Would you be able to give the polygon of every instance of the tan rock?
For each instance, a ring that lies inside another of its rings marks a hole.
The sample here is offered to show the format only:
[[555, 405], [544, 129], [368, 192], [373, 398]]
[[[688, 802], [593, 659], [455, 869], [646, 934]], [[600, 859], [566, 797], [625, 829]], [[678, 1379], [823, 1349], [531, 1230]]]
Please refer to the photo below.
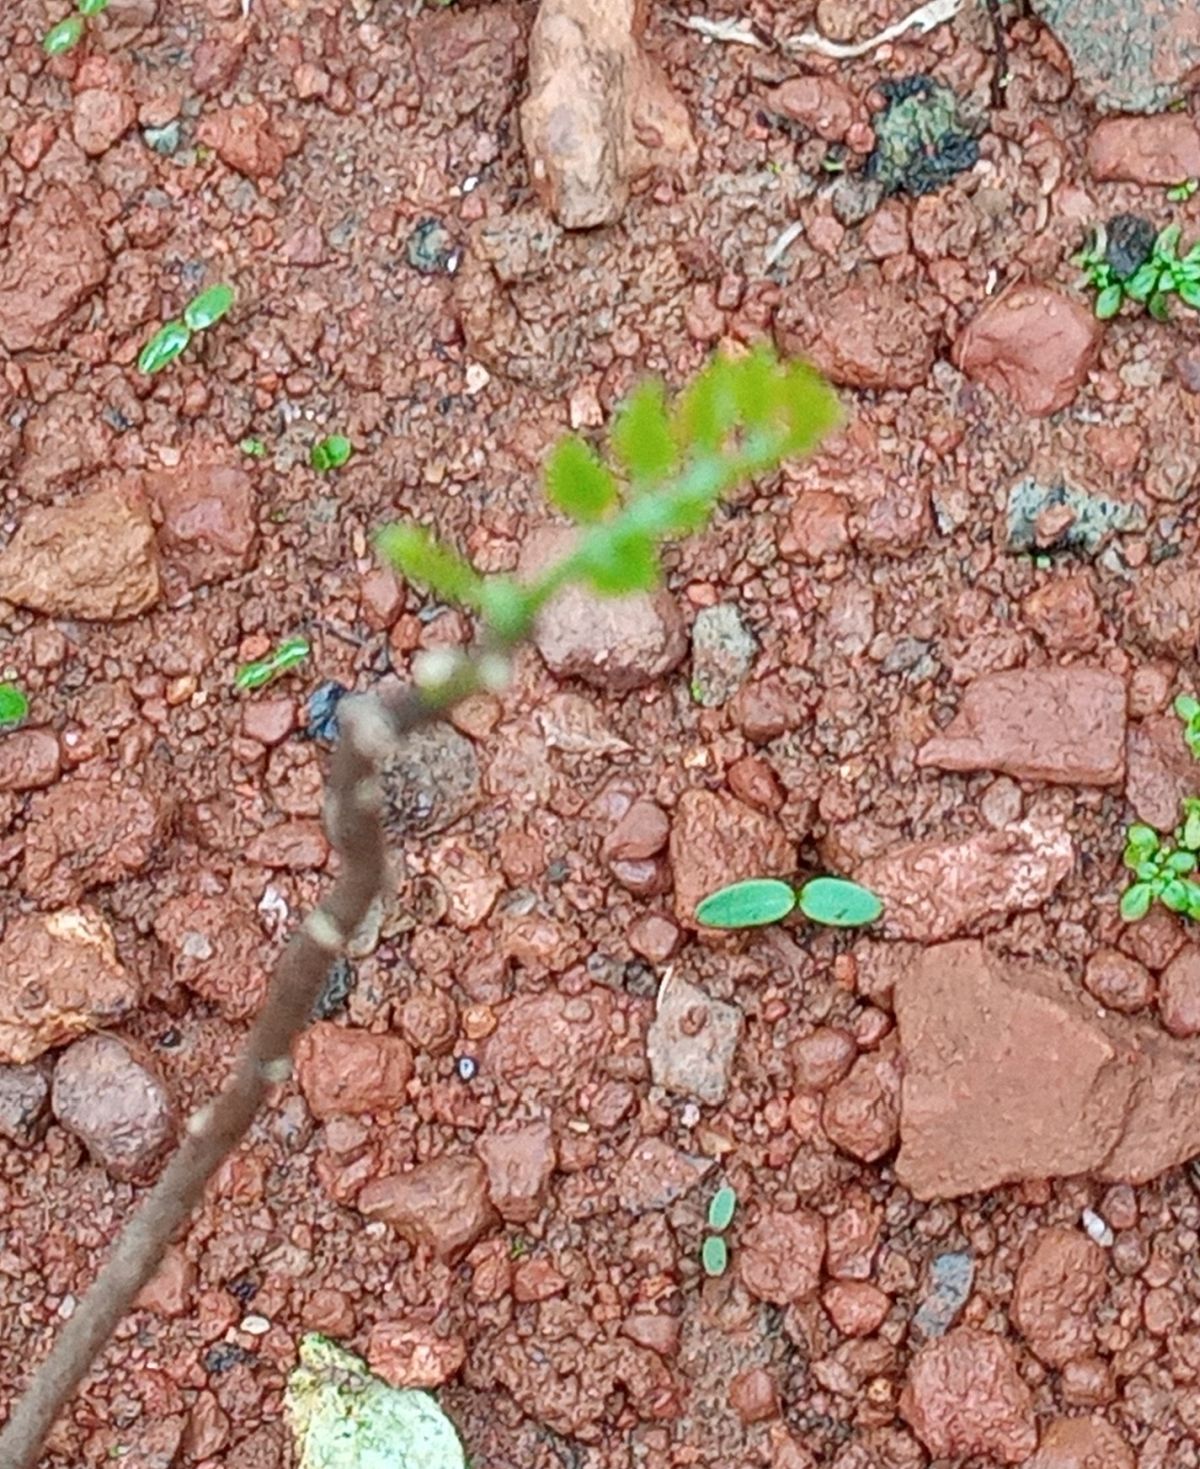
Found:
[[113, 935], [102, 915], [88, 907], [44, 914], [18, 915], [9, 921], [0, 944], [0, 1062], [27, 1063], [49, 1049], [93, 1029], [119, 1021], [136, 1007], [140, 994], [135, 980], [119, 961]]
[[975, 1328], [959, 1327], [921, 1347], [910, 1363], [908, 1379], [900, 1400], [900, 1412], [935, 1459], [977, 1455], [1007, 1464], [1022, 1463], [1037, 1446], [1037, 1430], [1032, 1397], [1020, 1375], [1012, 1348], [1005, 1340]]
[[0, 556], [0, 598], [48, 615], [98, 620], [131, 618], [147, 610], [159, 600], [160, 586], [152, 523], [144, 503], [128, 490], [108, 487], [60, 507], [35, 507], [29, 511]]
[[684, 168], [694, 160], [696, 149], [686, 111], [658, 66], [640, 48], [646, 10], [642, 0], [542, 0], [529, 43], [529, 96], [521, 110], [521, 125], [533, 186], [553, 214], [569, 229], [583, 229], [614, 223], [623, 213], [632, 180], [661, 162]]
[[55, 1065], [50, 1102], [56, 1119], [83, 1142], [92, 1156], [118, 1181], [149, 1183], [175, 1140], [177, 1117], [167, 1089], [143, 1050], [108, 1034], [96, 1034], [76, 1041]]
[[418, 1165], [408, 1173], [377, 1179], [367, 1184], [358, 1195], [357, 1206], [366, 1218], [383, 1220], [416, 1247], [424, 1247], [443, 1260], [454, 1261], [463, 1257], [476, 1241], [499, 1221], [487, 1194], [487, 1170], [476, 1157], [447, 1155]]
[[1085, 1418], [1058, 1418], [1047, 1424], [1043, 1430], [1037, 1453], [1027, 1463], [1024, 1469], [1135, 1469], [1135, 1457], [1132, 1449], [1118, 1430], [1101, 1417]]
[[1094, 129], [1087, 143], [1087, 162], [1093, 177], [1101, 181], [1121, 180], [1150, 185], [1170, 186], [1200, 175], [1200, 128], [1186, 111], [1141, 117], [1123, 116], [1102, 119]]
[[723, 794], [696, 790], [685, 792], [679, 799], [671, 825], [670, 852], [675, 884], [675, 912], [681, 924], [695, 930], [695, 909], [702, 899], [727, 884], [754, 877], [779, 877], [787, 880], [795, 875], [796, 851], [778, 820]]
[[1062, 1367], [1066, 1362], [1089, 1354], [1094, 1346], [1096, 1326], [1095, 1309], [1104, 1290], [1107, 1265], [1105, 1251], [1079, 1230], [1054, 1226], [1040, 1230], [1023, 1256], [1018, 1269], [1011, 1311], [1012, 1320], [1032, 1350], [1047, 1366]]
[[346, 1028], [331, 1021], [317, 1021], [301, 1036], [295, 1051], [297, 1080], [313, 1115], [322, 1120], [333, 1115], [392, 1112], [405, 1105], [413, 1064], [410, 1046], [399, 1037]]
[[160, 524], [158, 539], [168, 593], [173, 601], [196, 587], [224, 580], [248, 570], [253, 563], [258, 534], [255, 497], [251, 477], [244, 469], [206, 456], [169, 471], [149, 475], [146, 489]]

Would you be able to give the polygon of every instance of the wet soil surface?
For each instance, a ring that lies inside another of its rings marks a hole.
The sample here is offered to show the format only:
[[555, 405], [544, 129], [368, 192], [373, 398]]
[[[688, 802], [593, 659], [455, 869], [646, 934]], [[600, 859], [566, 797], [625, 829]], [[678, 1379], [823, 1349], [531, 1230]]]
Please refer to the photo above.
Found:
[[[209, 1094], [244, 1035], [274, 953], [331, 877], [320, 807], [335, 684], [359, 689], [408, 672], [417, 650], [467, 642], [469, 621], [377, 570], [369, 539], [393, 515], [427, 520], [489, 570], [514, 569], [546, 522], [538, 465], [565, 427], [591, 433], [643, 371], [681, 384], [713, 348], [768, 337], [817, 361], [841, 385], [848, 422], [817, 456], [741, 493], [712, 531], [671, 551], [665, 593], [617, 613], [568, 601], [502, 698], [479, 697], [396, 758], [386, 775], [397, 856], [394, 894], [332, 977], [296, 1067], [55, 1432], [48, 1464], [273, 1468], [291, 1462], [280, 1397], [300, 1333], [320, 1329], [365, 1355], [389, 1381], [438, 1389], [479, 1469], [617, 1469], [620, 1465], [867, 1469], [1027, 1463], [1038, 1469], [1193, 1469], [1200, 1464], [1200, 1202], [1189, 1160], [1200, 1151], [1200, 967], [1193, 933], [1161, 912], [1128, 930], [1117, 915], [1123, 828], [1135, 815], [1169, 828], [1192, 773], [1169, 702], [1197, 679], [1200, 331], [1194, 312], [1095, 324], [1070, 260], [1094, 222], [1127, 211], [1200, 233], [1200, 200], [1167, 202], [1164, 186], [1200, 152], [1184, 78], [1198, 40], [1158, 5], [1118, 105], [1169, 110], [1156, 119], [1101, 119], [1103, 62], [1012, 13], [1005, 105], [991, 108], [992, 31], [982, 4], [847, 62], [709, 41], [678, 23], [697, 7], [655, 2], [628, 58], [631, 116], [601, 109], [596, 168], [584, 183], [522, 146], [533, 4], [411, 5], [382, 0], [115, 0], [74, 54], [48, 63], [38, 41], [58, 10], [18, 0], [0, 18], [0, 672], [31, 695], [29, 725], [0, 737], [0, 1401], [12, 1398], [82, 1293], [187, 1114]], [[730, 878], [825, 869], [868, 880], [888, 902], [878, 931], [838, 937], [799, 925], [726, 939], [695, 932], [694, 901]], [[901, 3], [748, 4], [760, 34], [862, 41], [905, 15]], [[155, 380], [133, 371], [142, 341], [204, 284], [234, 281], [236, 310]], [[699, 1263], [708, 1200], [724, 1182], [738, 1190], [726, 1275], [706, 1279]], [[266, 691], [238, 695], [235, 668], [302, 634], [313, 658]], [[939, 106], [941, 137], [908, 156], [886, 129], [893, 109]], [[325, 433], [353, 440], [350, 464], [321, 477], [307, 457]], [[527, 127], [537, 147], [567, 146], [540, 101]]]

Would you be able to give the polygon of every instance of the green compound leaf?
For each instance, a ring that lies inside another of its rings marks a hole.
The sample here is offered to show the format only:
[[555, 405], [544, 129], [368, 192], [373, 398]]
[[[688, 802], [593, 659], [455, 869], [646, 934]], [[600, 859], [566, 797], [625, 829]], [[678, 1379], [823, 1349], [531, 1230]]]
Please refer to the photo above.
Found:
[[383, 530], [377, 538], [381, 554], [408, 580], [422, 586], [444, 599], [475, 609], [479, 608], [482, 598], [482, 578], [459, 554], [439, 541], [422, 525], [394, 525]]
[[315, 1332], [304, 1337], [299, 1348], [299, 1364], [289, 1376], [285, 1397], [285, 1410], [295, 1443], [299, 1469], [465, 1469], [466, 1457], [454, 1426], [430, 1394], [412, 1389], [395, 1389], [370, 1373], [362, 1360]]
[[783, 450], [784, 455], [798, 455], [808, 453], [829, 433], [838, 427], [842, 420], [842, 411], [836, 395], [828, 383], [808, 363], [793, 363], [784, 370], [783, 408], [789, 431]]
[[705, 1274], [711, 1277], [718, 1277], [724, 1274], [728, 1266], [728, 1251], [724, 1239], [718, 1235], [708, 1235], [702, 1244], [701, 1259]]
[[1120, 916], [1127, 922], [1137, 921], [1145, 917], [1149, 910], [1153, 899], [1153, 892], [1149, 883], [1139, 882], [1126, 889], [1120, 900]]
[[849, 880], [830, 877], [819, 877], [806, 882], [798, 892], [798, 905], [802, 913], [812, 921], [834, 927], [857, 927], [872, 923], [880, 917], [883, 911], [882, 901], [867, 889]]
[[351, 441], [343, 435], [329, 435], [313, 446], [310, 455], [310, 463], [317, 472], [326, 473], [343, 466], [347, 463], [352, 453]]
[[50, 57], [62, 55], [73, 49], [80, 41], [86, 28], [86, 23], [82, 15], [73, 14], [54, 25], [45, 33], [42, 43], [44, 53]]
[[1116, 316], [1120, 311], [1124, 297], [1124, 288], [1119, 284], [1114, 283], [1101, 291], [1096, 300], [1094, 311], [1096, 318], [1100, 320], [1108, 320]]
[[548, 500], [578, 523], [591, 524], [603, 520], [619, 501], [617, 486], [612, 474], [600, 461], [588, 445], [576, 435], [570, 435], [560, 440], [552, 452], [545, 472], [545, 492]]
[[776, 879], [749, 879], [725, 887], [704, 898], [695, 910], [696, 921], [703, 926], [722, 929], [739, 929], [761, 926], [779, 921], [788, 916], [796, 906], [797, 896], [792, 884]]
[[226, 283], [219, 283], [207, 288], [192, 299], [184, 309], [183, 319], [190, 331], [196, 332], [209, 328], [224, 316], [232, 307], [236, 298], [234, 288]]
[[182, 320], [172, 320], [163, 325], [147, 342], [142, 349], [137, 361], [137, 370], [145, 375], [153, 375], [163, 370], [178, 358], [187, 347], [191, 339], [191, 332]]
[[589, 535], [577, 550], [576, 559], [579, 570], [595, 592], [605, 596], [618, 596], [636, 592], [653, 590], [659, 585], [660, 571], [658, 558], [653, 541], [649, 535], [635, 528], [615, 528]]
[[718, 1190], [711, 1200], [707, 1217], [708, 1228], [719, 1233], [724, 1232], [732, 1222], [737, 1204], [737, 1194], [732, 1187], [725, 1185]]
[[678, 462], [678, 449], [671, 431], [667, 413], [664, 387], [661, 381], [650, 378], [636, 386], [616, 414], [611, 433], [613, 454], [625, 469], [635, 487], [645, 481], [665, 478], [675, 472]]
[[18, 727], [26, 718], [30, 708], [28, 698], [18, 686], [10, 682], [0, 683], [0, 730], [8, 730]]
[[735, 421], [737, 408], [733, 388], [731, 359], [718, 354], [680, 396], [676, 403], [673, 419], [673, 435], [681, 443], [693, 449], [712, 452], [718, 448]]

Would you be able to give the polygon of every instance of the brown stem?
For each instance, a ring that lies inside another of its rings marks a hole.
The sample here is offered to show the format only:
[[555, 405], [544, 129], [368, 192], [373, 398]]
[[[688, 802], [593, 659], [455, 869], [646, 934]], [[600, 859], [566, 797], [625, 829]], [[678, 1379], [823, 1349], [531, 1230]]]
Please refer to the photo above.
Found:
[[378, 765], [395, 738], [435, 718], [473, 686], [478, 662], [464, 665], [453, 688], [448, 687], [435, 699], [404, 688], [393, 693], [347, 697], [339, 707], [340, 738], [332, 760], [326, 804], [326, 826], [342, 860], [341, 872], [330, 895], [296, 930], [275, 967], [268, 996], [225, 1089], [190, 1117], [183, 1142], [119, 1238], [113, 1252], [0, 1431], [0, 1465], [5, 1469], [31, 1469], [50, 1427], [145, 1284], [152, 1278], [169, 1244], [196, 1208], [212, 1175], [244, 1136], [272, 1085], [288, 1079], [292, 1046], [307, 1023], [332, 961], [361, 924], [384, 881], [385, 847]]
[[1008, 78], [1008, 55], [1007, 38], [1000, 6], [1000, 0], [985, 0], [992, 28], [995, 54], [991, 82], [991, 103], [994, 108], [1003, 107], [1005, 100], [1005, 94]]

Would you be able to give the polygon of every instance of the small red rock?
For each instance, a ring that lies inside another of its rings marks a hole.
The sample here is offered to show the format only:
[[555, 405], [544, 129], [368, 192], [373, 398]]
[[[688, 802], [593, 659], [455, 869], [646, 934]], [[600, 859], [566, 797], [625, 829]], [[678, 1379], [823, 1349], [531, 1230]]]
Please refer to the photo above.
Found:
[[779, 822], [730, 797], [694, 789], [681, 795], [671, 827], [670, 852], [675, 884], [675, 907], [677, 918], [686, 927], [695, 928], [695, 908], [703, 898], [727, 884], [755, 876], [791, 877], [795, 868], [795, 848]]
[[1200, 175], [1200, 129], [1191, 115], [1185, 111], [1148, 116], [1123, 116], [1104, 118], [1094, 127], [1087, 145], [1087, 161], [1093, 176], [1100, 181], [1121, 180], [1150, 185], [1170, 186]]
[[1103, 327], [1082, 302], [1040, 285], [1020, 283], [986, 305], [955, 343], [954, 359], [966, 376], [980, 381], [1004, 399], [1035, 416], [1049, 416], [1070, 404], [1087, 378], [1098, 350]]
[[297, 713], [294, 700], [285, 696], [273, 698], [252, 698], [243, 705], [241, 722], [243, 735], [269, 748], [281, 743], [295, 729]]
[[147, 479], [147, 491], [161, 521], [158, 536], [168, 593], [174, 601], [185, 591], [227, 579], [251, 568], [258, 538], [255, 494], [251, 477], [241, 466], [220, 462], [219, 458], [199, 457], [174, 470], [158, 472]]
[[229, 895], [207, 896], [194, 891], [165, 901], [156, 912], [154, 929], [156, 937], [171, 950], [173, 978], [218, 1008], [228, 1019], [245, 1020], [258, 1012], [267, 990], [268, 968], [262, 930], [250, 907]]
[[502, 1218], [509, 1222], [527, 1223], [536, 1218], [544, 1206], [547, 1188], [555, 1167], [556, 1155], [552, 1131], [548, 1123], [537, 1122], [511, 1132], [490, 1132], [481, 1137], [477, 1146], [488, 1173], [488, 1187], [491, 1200]]
[[777, 1417], [780, 1409], [778, 1395], [774, 1381], [769, 1372], [760, 1367], [751, 1369], [736, 1376], [729, 1386], [729, 1403], [743, 1423], [748, 1425], [765, 1421]]
[[164, 1083], [141, 1054], [110, 1034], [96, 1034], [75, 1042], [60, 1058], [54, 1072], [51, 1099], [55, 1117], [68, 1130], [80, 1138], [94, 1158], [118, 1181], [149, 1183], [175, 1139], [176, 1116]]
[[802, 76], [789, 79], [767, 91], [764, 101], [768, 109], [804, 126], [829, 142], [842, 142], [856, 123], [866, 125], [868, 120], [866, 108], [849, 88], [833, 76]]
[[334, 1115], [393, 1112], [407, 1102], [407, 1087], [412, 1074], [412, 1054], [406, 1042], [398, 1037], [348, 1029], [330, 1021], [319, 1021], [310, 1026], [297, 1043], [295, 1057], [298, 1082], [312, 1113], [321, 1120]]
[[865, 1162], [873, 1162], [892, 1150], [899, 1140], [900, 1069], [894, 1044], [889, 1044], [876, 1051], [860, 1056], [846, 1077], [832, 1086], [826, 1094], [821, 1116], [823, 1130], [836, 1146]]
[[366, 1358], [371, 1371], [395, 1388], [431, 1390], [443, 1386], [457, 1376], [466, 1359], [466, 1344], [461, 1336], [441, 1336], [430, 1326], [421, 1322], [377, 1322], [371, 1329], [367, 1343]]
[[677, 950], [681, 937], [680, 929], [665, 915], [654, 913], [642, 914], [632, 923], [627, 936], [631, 949], [649, 962], [655, 964], [665, 963]]
[[46, 350], [60, 346], [72, 314], [104, 283], [110, 265], [96, 201], [87, 194], [62, 184], [51, 183], [40, 191], [33, 206], [18, 212], [8, 227], [7, 247], [0, 261], [0, 345], [14, 353], [31, 349]]
[[487, 1175], [483, 1162], [469, 1155], [448, 1155], [420, 1164], [407, 1173], [377, 1179], [367, 1184], [358, 1195], [357, 1206], [366, 1218], [382, 1219], [415, 1246], [426, 1248], [441, 1259], [453, 1262], [462, 1257], [480, 1237], [499, 1222], [487, 1194]]
[[1135, 1469], [1135, 1454], [1121, 1433], [1103, 1418], [1057, 1418], [1044, 1427], [1037, 1453], [1027, 1462], [1023, 1469]]
[[727, 779], [731, 793], [738, 799], [759, 810], [772, 814], [777, 813], [784, 804], [786, 796], [773, 767], [766, 759], [753, 755], [747, 755], [736, 761], [728, 768]]
[[43, 905], [72, 902], [90, 889], [119, 881], [146, 868], [152, 862], [167, 831], [171, 809], [147, 789], [127, 784], [114, 784], [109, 779], [76, 777], [63, 780], [30, 798], [22, 881], [26, 892]]
[[270, 116], [263, 104], [251, 103], [222, 108], [202, 118], [197, 131], [197, 142], [214, 150], [219, 158], [230, 167], [254, 180], [278, 178], [283, 169], [286, 153], [283, 145], [272, 129]]
[[1155, 979], [1143, 965], [1114, 949], [1106, 948], [1096, 952], [1088, 962], [1084, 977], [1085, 988], [1106, 1008], [1123, 1013], [1133, 1013], [1148, 1006], [1155, 997]]
[[783, 554], [814, 564], [845, 552], [851, 544], [849, 525], [850, 507], [845, 497], [826, 491], [810, 491], [801, 495], [793, 506], [789, 516], [788, 531], [779, 546]]
[[813, 294], [806, 286], [796, 286], [787, 291], [776, 315], [776, 337], [783, 352], [809, 359], [835, 383], [861, 389], [913, 388], [925, 383], [934, 363], [940, 334], [936, 320], [909, 284], [887, 282], [871, 267], [844, 285]]
[[747, 1290], [758, 1299], [782, 1306], [814, 1297], [819, 1286], [825, 1247], [825, 1226], [821, 1217], [805, 1209], [790, 1213], [774, 1210], [765, 1213], [743, 1236], [735, 1256], [738, 1271]]
[[43, 1065], [9, 1066], [0, 1064], [0, 1135], [19, 1148], [34, 1147], [44, 1135], [49, 1121], [49, 1102], [50, 1086], [48, 1069]]
[[1011, 1313], [1012, 1321], [1037, 1356], [1049, 1366], [1060, 1367], [1067, 1361], [1087, 1354], [1093, 1346], [1095, 1329], [1094, 1310], [1104, 1289], [1107, 1260], [1104, 1250], [1080, 1231], [1054, 1226], [1041, 1229], [1023, 1256], [1017, 1274]]
[[661, 1314], [635, 1311], [624, 1319], [621, 1331], [637, 1344], [654, 1351], [664, 1357], [674, 1356], [679, 1349], [680, 1325], [678, 1317]]
[[0, 791], [24, 791], [51, 786], [61, 773], [61, 758], [58, 738], [51, 729], [34, 727], [18, 729], [0, 736]]
[[1037, 1429], [1031, 1394], [1020, 1376], [1011, 1348], [1004, 1340], [975, 1328], [959, 1327], [921, 1347], [910, 1363], [908, 1380], [900, 1399], [900, 1411], [934, 1458], [953, 1458], [978, 1454], [1009, 1465], [1024, 1462], [1037, 1446]]
[[1078, 572], [1050, 581], [1029, 595], [1022, 604], [1022, 615], [1052, 653], [1086, 651], [1094, 647], [1101, 623], [1100, 609], [1088, 572]]
[[871, 1335], [878, 1330], [887, 1316], [891, 1304], [890, 1299], [882, 1290], [867, 1281], [836, 1281], [827, 1286], [822, 1295], [822, 1303], [838, 1331], [844, 1336], [853, 1338]]
[[182, 1246], [172, 1245], [167, 1250], [156, 1272], [135, 1299], [135, 1307], [168, 1318], [182, 1316], [189, 1308], [191, 1294], [195, 1286], [197, 1275], [196, 1266], [188, 1260]]
[[75, 97], [72, 121], [72, 131], [75, 142], [89, 157], [100, 157], [137, 122], [137, 108], [133, 98], [124, 92], [104, 87], [83, 90]]
[[331, 850], [320, 821], [309, 819], [295, 819], [281, 822], [258, 834], [246, 846], [245, 857], [250, 863], [274, 869], [295, 870], [319, 869], [325, 865]]
[[993, 770], [1020, 778], [1073, 784], [1110, 785], [1120, 783], [1124, 775], [1126, 708], [1125, 681], [1106, 670], [1075, 665], [1065, 668], [1028, 669], [985, 674], [968, 685], [952, 723], [926, 743], [918, 754], [918, 765], [957, 771]]
[[514, 1271], [513, 1288], [514, 1299], [521, 1303], [529, 1303], [549, 1299], [563, 1292], [568, 1284], [566, 1279], [547, 1259], [528, 1259], [519, 1262]]
[[1160, 977], [1158, 1000], [1159, 1014], [1163, 1025], [1170, 1034], [1182, 1038], [1189, 1038], [1200, 1034], [1200, 949], [1190, 943], [1182, 949], [1170, 963]]
[[666, 847], [670, 831], [670, 822], [665, 812], [653, 801], [640, 800], [633, 802], [625, 814], [604, 840], [603, 849], [607, 861], [634, 861], [654, 857]]
[[857, 1048], [853, 1037], [843, 1029], [831, 1026], [821, 1026], [809, 1035], [794, 1042], [790, 1050], [796, 1086], [805, 1090], [824, 1091], [847, 1075], [857, 1055]]
[[796, 727], [802, 720], [804, 713], [797, 694], [788, 690], [779, 678], [767, 677], [744, 685], [735, 696], [731, 706], [733, 714], [746, 738], [757, 744], [763, 744]]

